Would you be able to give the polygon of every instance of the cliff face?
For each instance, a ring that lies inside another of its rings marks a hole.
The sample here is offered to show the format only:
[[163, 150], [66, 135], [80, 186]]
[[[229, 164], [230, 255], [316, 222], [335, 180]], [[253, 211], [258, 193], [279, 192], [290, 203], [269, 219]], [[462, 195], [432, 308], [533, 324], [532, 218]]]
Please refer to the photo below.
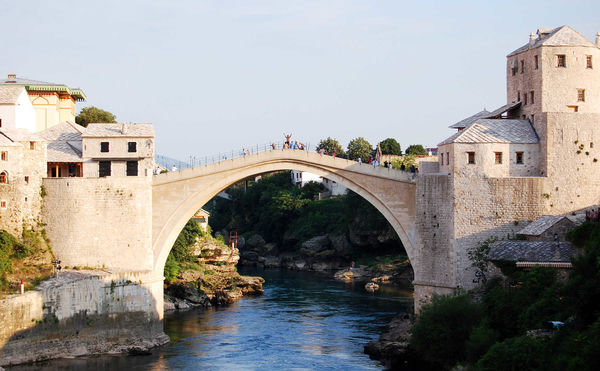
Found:
[[165, 310], [183, 310], [198, 306], [209, 307], [215, 305], [221, 305], [233, 303], [245, 295], [263, 295], [262, 285], [265, 281], [260, 277], [240, 276], [235, 266], [240, 258], [238, 249], [229, 247], [210, 237], [198, 237], [190, 250], [196, 262], [188, 265], [186, 269], [178, 274], [177, 279], [166, 285], [165, 290]]

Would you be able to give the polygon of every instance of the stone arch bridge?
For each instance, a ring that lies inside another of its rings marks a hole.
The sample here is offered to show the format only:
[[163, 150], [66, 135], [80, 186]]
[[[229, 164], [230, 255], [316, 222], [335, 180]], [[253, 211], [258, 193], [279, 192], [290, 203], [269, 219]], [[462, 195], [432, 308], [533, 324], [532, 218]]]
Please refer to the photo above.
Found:
[[152, 188], [152, 228], [153, 270], [155, 275], [162, 275], [168, 254], [181, 230], [194, 213], [220, 192], [236, 182], [255, 175], [281, 170], [296, 170], [310, 172], [330, 179], [359, 194], [379, 210], [393, 227], [403, 244], [413, 267], [415, 278], [415, 304], [416, 308], [430, 297], [432, 293], [451, 293], [456, 281], [448, 260], [448, 253], [443, 253], [432, 257], [430, 248], [425, 248], [424, 242], [427, 238], [427, 213], [421, 210], [427, 207], [419, 201], [418, 192], [424, 192], [421, 197], [425, 197], [424, 191], [419, 188], [421, 176], [382, 167], [377, 167], [348, 160], [301, 150], [273, 150], [215, 163], [154, 176]]

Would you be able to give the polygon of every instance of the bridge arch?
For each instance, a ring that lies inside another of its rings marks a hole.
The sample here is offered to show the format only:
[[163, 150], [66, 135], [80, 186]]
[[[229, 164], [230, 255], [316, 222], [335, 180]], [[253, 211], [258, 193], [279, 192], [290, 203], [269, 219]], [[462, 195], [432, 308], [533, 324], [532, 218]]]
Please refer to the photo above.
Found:
[[408, 173], [358, 163], [351, 161], [299, 150], [274, 150], [218, 163], [154, 176], [153, 186], [153, 239], [154, 273], [162, 275], [168, 255], [179, 233], [193, 214], [220, 192], [235, 183], [249, 177], [280, 170], [292, 170], [307, 171], [332, 180], [357, 193], [378, 209], [394, 229], [403, 244], [416, 272], [415, 260], [417, 257], [416, 244], [415, 213], [415, 184]]

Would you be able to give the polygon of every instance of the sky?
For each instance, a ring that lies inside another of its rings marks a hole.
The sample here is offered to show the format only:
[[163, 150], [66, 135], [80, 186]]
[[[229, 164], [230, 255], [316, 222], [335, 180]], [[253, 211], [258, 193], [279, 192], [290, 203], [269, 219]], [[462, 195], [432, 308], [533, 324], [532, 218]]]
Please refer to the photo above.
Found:
[[538, 28], [570, 25], [592, 41], [600, 28], [600, 1], [569, 0], [521, 1], [424, 1], [324, 0], [110, 1], [56, 1], [0, 0], [0, 37], [3, 47], [0, 56], [0, 73], [82, 88], [89, 99], [77, 107], [95, 106], [115, 113], [119, 122], [153, 122], [156, 131], [156, 153], [185, 160], [284, 140], [283, 133], [311, 146], [328, 137], [336, 138], [345, 147], [352, 138], [363, 137], [373, 145], [386, 138], [396, 138], [404, 150], [409, 144], [435, 145], [453, 133], [448, 126], [485, 108], [493, 110], [506, 102], [505, 64], [507, 54], [528, 42], [529, 34]]

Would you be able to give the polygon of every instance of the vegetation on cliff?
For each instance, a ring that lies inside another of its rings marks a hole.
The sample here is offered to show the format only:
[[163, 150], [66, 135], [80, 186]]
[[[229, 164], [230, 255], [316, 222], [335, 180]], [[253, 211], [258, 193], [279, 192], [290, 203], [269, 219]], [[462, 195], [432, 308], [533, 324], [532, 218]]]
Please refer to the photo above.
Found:
[[34, 287], [42, 281], [50, 276], [52, 269], [51, 261], [52, 255], [43, 235], [30, 229], [25, 228], [20, 239], [3, 230], [0, 230], [0, 295], [17, 293], [22, 279], [26, 290]]
[[[412, 329], [411, 347], [422, 359], [437, 367], [449, 369], [458, 364], [469, 365], [471, 369], [492, 370], [528, 370], [535, 369], [564, 370], [600, 370], [600, 266], [600, 223], [586, 223], [569, 233], [568, 238], [582, 251], [581, 255], [573, 260], [573, 268], [567, 281], [558, 279], [556, 271], [549, 268], [535, 268], [528, 272], [511, 269], [506, 271], [508, 280], [493, 280], [486, 285], [482, 299], [477, 301], [468, 295], [435, 298], [431, 304], [423, 308]], [[565, 324], [558, 330], [540, 330], [548, 327], [548, 321], [561, 321]]]

